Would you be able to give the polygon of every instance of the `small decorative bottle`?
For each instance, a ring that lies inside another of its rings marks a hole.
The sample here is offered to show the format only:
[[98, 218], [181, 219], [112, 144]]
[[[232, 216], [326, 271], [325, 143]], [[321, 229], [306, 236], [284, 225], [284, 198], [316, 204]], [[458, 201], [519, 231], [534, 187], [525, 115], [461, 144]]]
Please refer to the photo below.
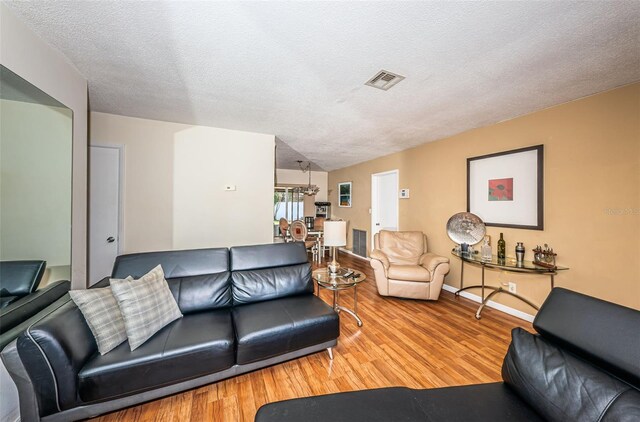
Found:
[[487, 235], [484, 239], [484, 243], [481, 248], [482, 259], [485, 261], [491, 261], [492, 257], [492, 249], [489, 243], [489, 238]]
[[506, 259], [506, 245], [503, 237], [503, 233], [500, 233], [500, 238], [497, 243], [497, 259], [502, 260]]
[[515, 249], [517, 263], [523, 263], [524, 259], [525, 252], [525, 248], [523, 244], [523, 242], [517, 242]]

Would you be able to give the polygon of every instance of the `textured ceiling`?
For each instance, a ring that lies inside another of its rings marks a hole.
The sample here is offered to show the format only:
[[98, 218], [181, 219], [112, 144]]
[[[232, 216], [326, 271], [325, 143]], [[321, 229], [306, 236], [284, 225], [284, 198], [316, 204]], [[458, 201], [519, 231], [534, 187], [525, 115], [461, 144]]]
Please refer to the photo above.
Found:
[[[6, 3], [41, 36], [64, 53], [88, 80], [91, 110], [130, 116], [274, 134], [295, 151], [308, 158], [326, 170], [340, 168], [451, 135], [640, 80], [640, 1], [618, 2], [281, 2], [114, 2], [36, 1]], [[381, 68], [407, 77], [388, 92], [362, 85]], [[291, 158], [279, 157], [278, 166], [296, 168]]]

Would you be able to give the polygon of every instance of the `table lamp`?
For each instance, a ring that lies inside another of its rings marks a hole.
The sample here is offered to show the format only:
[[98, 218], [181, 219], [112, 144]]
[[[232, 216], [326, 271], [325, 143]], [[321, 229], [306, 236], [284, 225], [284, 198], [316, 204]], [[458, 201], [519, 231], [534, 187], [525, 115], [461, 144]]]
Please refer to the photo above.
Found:
[[338, 272], [340, 265], [336, 260], [336, 247], [342, 246], [346, 246], [346, 221], [324, 221], [324, 232], [323, 236], [324, 240], [324, 245], [332, 248], [332, 262], [327, 266], [330, 272], [333, 276]]

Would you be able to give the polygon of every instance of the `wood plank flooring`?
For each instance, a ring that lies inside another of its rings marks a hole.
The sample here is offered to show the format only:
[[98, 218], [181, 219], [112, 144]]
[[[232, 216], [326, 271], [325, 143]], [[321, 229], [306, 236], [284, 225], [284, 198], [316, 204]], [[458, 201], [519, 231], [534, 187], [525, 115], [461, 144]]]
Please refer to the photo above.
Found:
[[[405, 386], [413, 388], [429, 388], [499, 381], [502, 361], [510, 341], [510, 330], [516, 326], [532, 331], [531, 324], [489, 308], [484, 309], [482, 321], [474, 318], [478, 304], [443, 291], [438, 302], [396, 299], [379, 296], [376, 290], [374, 276], [368, 262], [343, 253], [339, 257], [340, 264], [366, 272], [367, 280], [358, 287], [358, 312], [364, 324], [360, 329], [350, 315], [341, 312], [341, 334], [338, 345], [334, 350], [334, 360], [330, 361], [326, 351], [318, 353], [250, 373], [92, 419], [97, 422], [134, 421], [253, 421], [257, 409], [265, 403], [298, 397], [389, 386]], [[340, 304], [353, 309], [353, 296], [351, 291], [344, 291], [340, 297]], [[329, 304], [332, 299], [331, 292], [321, 289], [321, 297]]]

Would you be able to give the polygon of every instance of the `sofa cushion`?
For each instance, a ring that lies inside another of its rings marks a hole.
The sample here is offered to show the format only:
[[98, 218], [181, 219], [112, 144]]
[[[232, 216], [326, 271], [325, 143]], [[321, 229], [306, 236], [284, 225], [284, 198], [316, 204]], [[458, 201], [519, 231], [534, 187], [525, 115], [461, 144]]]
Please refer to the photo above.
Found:
[[[636, 310], [565, 289], [555, 287], [539, 310], [533, 323], [534, 329], [544, 337], [565, 349], [598, 365], [607, 371], [640, 389], [640, 338], [637, 333], [640, 322], [640, 313]], [[616, 347], [612, 348], [613, 343]]]
[[255, 270], [259, 269], [303, 264], [308, 262], [307, 252], [304, 243], [300, 242], [291, 242], [287, 243], [277, 243], [261, 245], [231, 247], [230, 252], [231, 271]]
[[[518, 327], [512, 331], [512, 341], [504, 361], [502, 371], [503, 379], [520, 397], [549, 421], [566, 421], [570, 420], [583, 421], [599, 421], [602, 416], [622, 394], [632, 389], [629, 385], [613, 377], [542, 338], [527, 332]], [[640, 420], [640, 412], [634, 416]]]
[[524, 403], [503, 382], [486, 384], [421, 390], [414, 390], [402, 387], [383, 388], [318, 396], [272, 403], [262, 406], [256, 414], [255, 422], [313, 422], [336, 421], [363, 422], [413, 421], [466, 422], [470, 420], [485, 421], [521, 421], [534, 422], [543, 420], [529, 406]]
[[339, 334], [339, 318], [333, 309], [314, 295], [309, 294], [270, 301], [254, 303], [233, 308], [232, 312], [237, 341], [237, 356], [236, 360], [238, 364], [245, 364], [265, 359], [338, 338]]
[[311, 276], [311, 267], [309, 263], [281, 267], [241, 271], [234, 271], [231, 276], [232, 282], [233, 301], [235, 305], [240, 305], [250, 303], [270, 300], [278, 298], [303, 294], [312, 294], [314, 290], [314, 286]]
[[110, 283], [112, 291], [118, 303], [124, 322], [130, 348], [133, 351], [162, 328], [174, 320], [183, 317], [164, 277], [163, 268], [159, 265], [138, 280], [126, 279], [122, 280], [112, 279]]
[[621, 394], [606, 411], [601, 420], [601, 422], [637, 422], [640, 418], [640, 392], [634, 389], [630, 389]]
[[96, 341], [99, 352], [103, 355], [107, 353], [120, 344], [127, 340], [127, 335], [123, 318], [119, 307], [110, 287], [103, 288], [78, 290], [73, 290], [69, 292], [72, 299], [81, 311]]
[[429, 271], [425, 268], [421, 266], [417, 265], [403, 265], [391, 264], [388, 270], [388, 278], [398, 280], [425, 282], [430, 281], [430, 275]]
[[176, 301], [181, 312], [184, 314], [228, 307], [232, 305], [232, 292], [230, 278], [230, 272], [226, 271], [218, 273], [167, 279], [168, 286]]
[[227, 248], [211, 248], [205, 249], [166, 251], [141, 253], [121, 255], [116, 258], [112, 273], [112, 278], [124, 278], [130, 275], [135, 278], [139, 278], [158, 265], [162, 265], [166, 278], [176, 278], [219, 273], [229, 270], [229, 252]]
[[132, 394], [183, 381], [230, 368], [234, 363], [234, 338], [230, 310], [216, 310], [186, 315], [166, 326], [139, 348], [131, 352], [125, 342], [106, 355], [96, 355], [79, 371], [79, 395], [84, 402], [107, 399]]

